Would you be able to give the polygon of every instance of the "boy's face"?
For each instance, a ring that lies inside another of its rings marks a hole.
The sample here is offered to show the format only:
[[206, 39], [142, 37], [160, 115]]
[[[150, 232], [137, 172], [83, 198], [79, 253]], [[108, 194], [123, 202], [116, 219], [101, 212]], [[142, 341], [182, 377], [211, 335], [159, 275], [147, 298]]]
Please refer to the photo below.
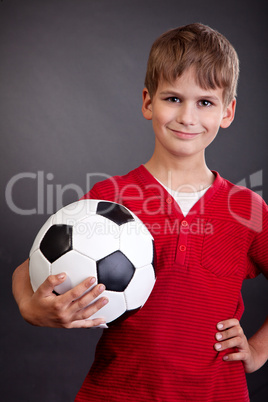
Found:
[[223, 101], [223, 89], [219, 88], [204, 90], [196, 83], [194, 69], [190, 69], [177, 79], [171, 84], [161, 79], [156, 92], [152, 99], [151, 98], [146, 87], [143, 92], [143, 102], [142, 111], [145, 118], [152, 121], [154, 131], [156, 138], [156, 149], [159, 155], [190, 156], [203, 157], [205, 148], [214, 140], [220, 127], [225, 128], [229, 126], [233, 120], [235, 111], [235, 99], [225, 108]]

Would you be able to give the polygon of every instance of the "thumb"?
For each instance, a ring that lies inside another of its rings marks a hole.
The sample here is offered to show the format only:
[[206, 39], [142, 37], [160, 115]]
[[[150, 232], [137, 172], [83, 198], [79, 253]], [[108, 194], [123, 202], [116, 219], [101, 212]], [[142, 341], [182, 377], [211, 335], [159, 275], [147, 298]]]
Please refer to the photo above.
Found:
[[63, 283], [66, 278], [66, 274], [64, 272], [56, 275], [51, 275], [47, 277], [47, 278], [40, 286], [37, 290], [37, 292], [41, 293], [43, 297], [51, 296], [51, 294], [56, 286], [61, 284], [62, 283]]

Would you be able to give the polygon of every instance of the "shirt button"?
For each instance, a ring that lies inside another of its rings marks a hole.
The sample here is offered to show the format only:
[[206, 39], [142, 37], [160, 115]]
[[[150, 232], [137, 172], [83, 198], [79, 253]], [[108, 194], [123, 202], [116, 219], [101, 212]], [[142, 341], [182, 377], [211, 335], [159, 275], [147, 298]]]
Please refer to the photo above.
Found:
[[167, 197], [166, 199], [166, 203], [171, 204], [173, 201], [172, 197]]
[[186, 227], [188, 226], [188, 222], [184, 220], [181, 222], [181, 226]]
[[179, 248], [179, 250], [183, 252], [186, 251], [186, 246], [184, 245], [180, 245]]

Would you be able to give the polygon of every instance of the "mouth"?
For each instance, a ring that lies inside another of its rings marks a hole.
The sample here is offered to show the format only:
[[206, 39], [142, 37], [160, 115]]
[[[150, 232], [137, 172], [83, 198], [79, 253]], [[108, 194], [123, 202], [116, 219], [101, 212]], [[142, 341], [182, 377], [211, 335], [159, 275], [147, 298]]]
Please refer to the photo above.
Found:
[[170, 131], [177, 137], [183, 139], [192, 139], [196, 137], [202, 133], [200, 132], [195, 133], [189, 132], [185, 132], [180, 130], [176, 130], [169, 128]]

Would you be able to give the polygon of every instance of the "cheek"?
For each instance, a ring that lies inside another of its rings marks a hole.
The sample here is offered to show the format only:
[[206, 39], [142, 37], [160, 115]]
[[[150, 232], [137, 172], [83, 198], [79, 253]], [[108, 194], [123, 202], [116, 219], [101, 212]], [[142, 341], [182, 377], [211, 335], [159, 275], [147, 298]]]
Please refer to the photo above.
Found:
[[210, 115], [208, 118], [203, 121], [203, 125], [207, 127], [207, 130], [211, 132], [211, 134], [216, 133], [217, 133], [221, 123], [221, 119], [218, 115], [214, 116]]
[[166, 111], [164, 107], [160, 107], [162, 108], [157, 108], [153, 114], [153, 124], [155, 124], [155, 126], [163, 126], [167, 124], [172, 118], [170, 115], [170, 112]]

